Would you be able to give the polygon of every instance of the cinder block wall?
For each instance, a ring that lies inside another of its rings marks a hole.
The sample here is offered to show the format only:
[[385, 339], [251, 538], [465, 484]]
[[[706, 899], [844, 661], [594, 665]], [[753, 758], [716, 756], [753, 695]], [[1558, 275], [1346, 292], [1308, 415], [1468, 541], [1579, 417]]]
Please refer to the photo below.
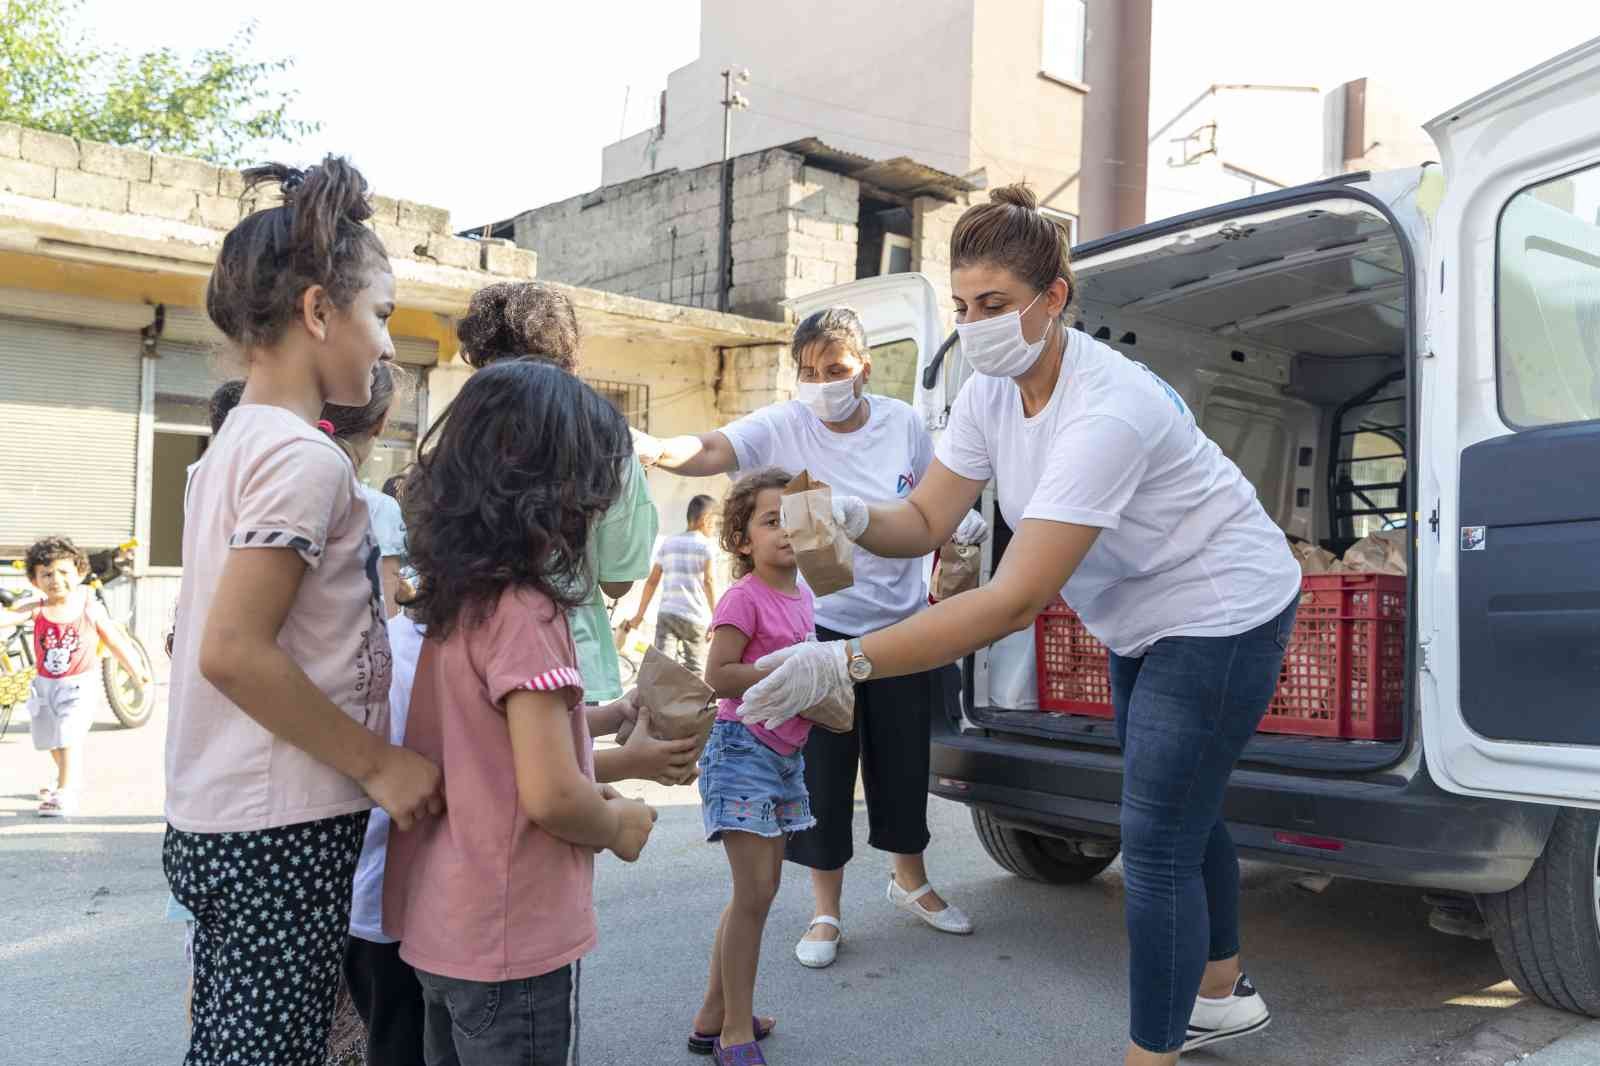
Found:
[[[267, 192], [245, 193], [241, 172], [190, 158], [163, 155], [54, 134], [9, 123], [0, 123], [0, 193], [120, 214], [149, 217], [195, 226], [214, 233], [194, 235], [198, 243], [211, 244], [250, 212], [269, 204]], [[534, 278], [537, 257], [507, 241], [478, 241], [453, 236], [447, 209], [375, 195], [373, 225], [391, 257], [419, 260], [516, 279]]]
[[[541, 278], [665, 302], [715, 308], [717, 282], [720, 166], [715, 164], [686, 172], [667, 172], [612, 186], [527, 212], [512, 221], [517, 245], [538, 253]], [[860, 189], [853, 179], [806, 166], [803, 158], [780, 149], [741, 156], [734, 161], [731, 312], [776, 320], [785, 318], [782, 301], [855, 279]]]

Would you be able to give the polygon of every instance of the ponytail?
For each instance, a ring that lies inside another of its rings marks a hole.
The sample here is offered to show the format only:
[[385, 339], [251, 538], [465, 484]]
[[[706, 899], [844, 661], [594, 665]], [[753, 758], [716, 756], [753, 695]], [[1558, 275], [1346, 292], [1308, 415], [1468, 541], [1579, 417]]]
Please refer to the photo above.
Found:
[[305, 290], [321, 285], [336, 306], [345, 307], [365, 285], [370, 267], [387, 265], [387, 255], [377, 235], [363, 224], [373, 216], [365, 178], [345, 159], [332, 155], [305, 171], [274, 162], [243, 171], [246, 192], [276, 183], [284, 202], [251, 214], [226, 234], [208, 285], [206, 300], [208, 316], [223, 334], [242, 347], [275, 343], [293, 319]]

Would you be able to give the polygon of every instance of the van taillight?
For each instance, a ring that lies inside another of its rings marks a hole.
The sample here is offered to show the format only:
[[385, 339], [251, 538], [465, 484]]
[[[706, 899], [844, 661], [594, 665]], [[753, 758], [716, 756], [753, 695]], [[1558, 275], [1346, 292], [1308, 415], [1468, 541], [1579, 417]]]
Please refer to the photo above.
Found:
[[1274, 836], [1275, 841], [1281, 844], [1304, 847], [1327, 851], [1342, 851], [1344, 843], [1337, 839], [1290, 832], [1276, 832]]

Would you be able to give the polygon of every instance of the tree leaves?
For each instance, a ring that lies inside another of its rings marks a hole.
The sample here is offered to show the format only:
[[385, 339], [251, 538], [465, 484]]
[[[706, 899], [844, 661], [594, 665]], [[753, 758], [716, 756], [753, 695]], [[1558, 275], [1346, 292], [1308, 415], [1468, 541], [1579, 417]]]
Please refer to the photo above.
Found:
[[316, 132], [321, 123], [298, 120], [289, 114], [298, 93], [277, 84], [292, 65], [290, 58], [261, 61], [248, 58], [255, 34], [254, 22], [245, 24], [227, 45], [186, 56], [168, 47], [138, 54], [98, 45], [75, 28], [73, 17], [82, 0], [10, 0], [0, 5], [0, 119], [76, 137], [236, 165], [246, 162], [266, 142], [295, 140]]

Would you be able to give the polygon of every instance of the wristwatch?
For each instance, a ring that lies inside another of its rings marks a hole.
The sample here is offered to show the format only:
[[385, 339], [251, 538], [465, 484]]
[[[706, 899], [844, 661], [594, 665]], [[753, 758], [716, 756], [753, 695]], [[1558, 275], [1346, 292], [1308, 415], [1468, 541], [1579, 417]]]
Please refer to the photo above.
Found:
[[862, 649], [862, 642], [860, 638], [852, 638], [845, 644], [848, 662], [847, 670], [852, 680], [856, 682], [865, 682], [871, 678], [873, 671], [873, 665], [870, 659], [866, 657]]

